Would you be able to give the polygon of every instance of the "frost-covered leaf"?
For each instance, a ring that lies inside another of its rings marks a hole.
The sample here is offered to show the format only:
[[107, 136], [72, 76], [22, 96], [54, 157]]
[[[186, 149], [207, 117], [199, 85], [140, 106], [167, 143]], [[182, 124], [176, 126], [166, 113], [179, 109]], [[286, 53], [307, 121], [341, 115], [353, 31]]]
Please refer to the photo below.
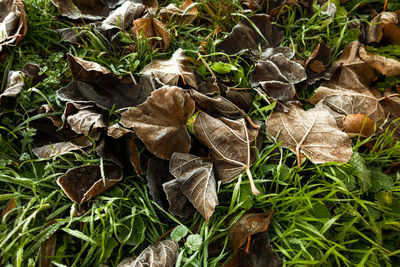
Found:
[[68, 116], [67, 120], [72, 130], [79, 134], [81, 134], [88, 135], [91, 130], [94, 129], [105, 128], [106, 126], [103, 120], [103, 115], [100, 114], [90, 109], [84, 109], [79, 111], [75, 114], [70, 116]]
[[19, 0], [4, 0], [0, 2], [0, 50], [1, 52], [4, 45], [15, 46], [23, 39], [27, 32], [27, 26], [26, 15], [23, 1]]
[[178, 179], [174, 179], [170, 181], [163, 184], [163, 189], [166, 194], [168, 202], [169, 202], [169, 212], [183, 219], [185, 219], [189, 218], [194, 214], [195, 210], [194, 206], [193, 206], [189, 200], [183, 193], [180, 188]]
[[171, 158], [169, 166], [169, 171], [178, 181], [180, 189], [193, 205], [203, 216], [207, 222], [213, 213], [217, 204], [218, 206], [218, 201], [216, 189], [216, 183], [214, 175], [212, 162], [207, 161], [193, 155], [181, 153], [174, 153]]
[[156, 60], [152, 62], [143, 69], [141, 73], [143, 75], [150, 75], [153, 73], [160, 81], [166, 85], [177, 86], [180, 78], [184, 84], [188, 84], [193, 87], [197, 89], [198, 88], [195, 75], [192, 69], [188, 65], [188, 59], [186, 58], [182, 49], [177, 49], [169, 60]]
[[129, 1], [127, 1], [115, 10], [110, 13], [107, 18], [103, 21], [101, 25], [101, 29], [105, 30], [120, 29], [126, 29], [131, 26], [134, 20], [138, 18], [143, 14], [145, 10], [145, 6], [143, 4]]
[[267, 133], [273, 137], [277, 137], [277, 142], [282, 141], [282, 146], [289, 148], [297, 155], [298, 165], [301, 165], [303, 155], [307, 156], [314, 164], [323, 163], [332, 161], [341, 162], [348, 162], [352, 154], [351, 142], [347, 135], [339, 129], [333, 116], [327, 110], [320, 108], [316, 108], [305, 111], [301, 108], [293, 105], [288, 113], [278, 112], [273, 113], [268, 119], [266, 123]]

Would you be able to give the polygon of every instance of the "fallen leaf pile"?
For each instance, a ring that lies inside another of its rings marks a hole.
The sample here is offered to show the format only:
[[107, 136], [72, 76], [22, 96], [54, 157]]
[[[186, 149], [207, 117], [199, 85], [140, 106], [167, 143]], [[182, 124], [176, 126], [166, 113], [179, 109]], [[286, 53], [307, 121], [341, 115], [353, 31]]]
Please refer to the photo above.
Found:
[[[400, 30], [398, 13], [385, 12], [378, 15], [365, 28], [365, 42], [355, 41], [349, 44], [338, 59], [330, 65], [331, 51], [326, 44], [320, 43], [310, 57], [301, 61], [290, 48], [279, 46], [284, 36], [284, 30], [273, 21], [283, 5], [274, 2], [274, 8], [270, 14], [255, 14], [241, 20], [215, 49], [230, 55], [243, 54], [245, 59], [254, 67], [250, 74], [251, 91], [244, 92], [230, 87], [230, 83], [215, 76], [204, 78], [194, 70], [189, 59], [181, 47], [171, 54], [170, 59], [156, 59], [142, 69], [139, 76], [128, 75], [121, 77], [100, 64], [69, 53], [65, 55], [71, 74], [68, 85], [58, 89], [57, 98], [65, 104], [63, 109], [46, 104], [28, 112], [26, 119], [31, 118], [30, 126], [36, 129], [33, 151], [38, 158], [50, 158], [73, 152], [85, 153], [96, 152], [104, 164], [77, 167], [68, 171], [56, 181], [67, 197], [80, 207], [130, 174], [142, 175], [142, 164], [138, 147], [145, 146], [151, 157], [145, 169], [150, 194], [155, 202], [183, 221], [198, 211], [208, 223], [218, 204], [218, 183], [230, 183], [243, 174], [248, 177], [253, 195], [260, 193], [253, 178], [251, 168], [257, 157], [257, 152], [267, 140], [277, 142], [296, 153], [298, 167], [308, 158], [314, 164], [330, 162], [348, 162], [352, 154], [351, 138], [365, 138], [384, 130], [393, 131], [393, 138], [400, 139], [400, 95], [396, 92], [374, 90], [374, 82], [381, 76], [400, 76], [400, 61], [369, 52], [366, 45], [399, 45]], [[107, 1], [51, 0], [62, 15], [72, 20], [87, 19], [95, 22], [86, 26], [59, 30], [62, 38], [78, 45], [87, 37], [88, 28], [94, 29], [111, 43], [120, 32], [130, 33], [136, 38], [147, 38], [151, 46], [164, 52], [171, 49], [170, 25], [192, 23], [197, 17], [196, 3], [186, 0], [181, 7], [172, 4], [159, 9], [157, 1]], [[235, 256], [227, 266], [282, 266], [282, 262], [272, 250], [267, 231], [273, 212], [256, 214], [247, 213], [229, 230]], [[18, 0], [7, 0], [0, 3], [0, 52], [3, 45], [17, 45], [27, 32], [23, 3]], [[123, 260], [118, 266], [173, 266], [178, 255], [178, 244], [170, 239], [152, 244], [136, 257]], [[17, 97], [24, 88], [24, 77], [37, 78], [39, 66], [28, 65], [20, 71], [9, 71], [0, 100]], [[276, 108], [264, 123], [254, 121], [247, 116], [256, 92], [276, 103]], [[308, 101], [315, 107], [305, 109], [298, 100], [298, 93], [306, 83], [317, 87], [315, 93]], [[242, 5], [254, 11], [263, 5], [264, 1], [241, 1]], [[109, 111], [115, 112], [117, 119], [110, 120]], [[288, 6], [298, 1], [284, 1]]]

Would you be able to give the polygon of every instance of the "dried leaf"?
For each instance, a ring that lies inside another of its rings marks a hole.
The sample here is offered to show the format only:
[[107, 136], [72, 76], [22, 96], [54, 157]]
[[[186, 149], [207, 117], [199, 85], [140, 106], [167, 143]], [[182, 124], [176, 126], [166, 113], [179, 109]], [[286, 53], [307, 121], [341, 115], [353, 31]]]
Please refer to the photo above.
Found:
[[265, 213], [249, 213], [245, 214], [240, 218], [238, 222], [233, 225], [229, 231], [230, 238], [234, 252], [235, 254], [239, 248], [243, 246], [247, 240], [249, 235], [250, 236], [258, 233], [267, 231], [271, 220], [274, 213], [274, 211], [270, 211]]
[[2, 210], [0, 218], [0, 221], [3, 225], [5, 222], [6, 216], [17, 207], [17, 203], [16, 198], [11, 198], [7, 203], [3, 210]]
[[[52, 266], [52, 262], [55, 251], [57, 240], [57, 238], [56, 233], [54, 233], [50, 235], [50, 237], [43, 241], [40, 246], [40, 261], [39, 266], [42, 267], [50, 267]], [[50, 226], [52, 223], [46, 225], [43, 229], [43, 230]]]
[[171, 158], [169, 166], [170, 173], [177, 179], [181, 190], [197, 210], [201, 213], [208, 223], [209, 219], [213, 213], [217, 204], [218, 206], [218, 201], [216, 189], [216, 183], [214, 175], [212, 162], [207, 161], [193, 155], [181, 153], [174, 153]]
[[146, 38], [159, 37], [162, 39], [160, 40], [151, 39], [150, 43], [152, 45], [160, 44], [162, 51], [165, 51], [169, 49], [171, 39], [169, 31], [167, 29], [161, 21], [155, 18], [139, 18], [134, 21], [134, 31], [137, 36], [143, 35]]
[[331, 57], [331, 49], [323, 42], [318, 44], [318, 45], [311, 55], [307, 60], [305, 66], [307, 77], [307, 83], [312, 84], [319, 80], [323, 78], [326, 80], [330, 80], [338, 67], [339, 69], [339, 64], [329, 70], [328, 67]]
[[123, 1], [117, 0], [101, 0], [103, 1], [95, 0], [90, 1], [86, 0], [51, 0], [52, 2], [57, 8], [61, 15], [75, 20], [79, 19], [98, 20], [105, 18], [116, 5], [121, 3]]
[[268, 95], [278, 100], [285, 101], [292, 100], [297, 92], [294, 85], [306, 79], [307, 77], [304, 68], [298, 63], [286, 58], [284, 54], [278, 53], [269, 57], [269, 60], [259, 61], [256, 65], [254, 70], [251, 75], [251, 85], [254, 87], [261, 85]]
[[108, 127], [107, 131], [107, 135], [114, 138], [115, 139], [117, 139], [125, 135], [130, 133], [134, 134], [135, 133], [131, 130], [123, 127], [119, 124], [117, 123]]
[[298, 164], [300, 167], [302, 155], [305, 155], [315, 164], [333, 161], [340, 162], [348, 162], [352, 154], [351, 142], [347, 135], [338, 128], [334, 118], [327, 110], [314, 108], [306, 111], [296, 106], [292, 106], [291, 110], [287, 113], [276, 112], [272, 114], [266, 123], [267, 129], [267, 133], [272, 136], [277, 137], [277, 141], [282, 141], [282, 146], [289, 148], [297, 154]]
[[253, 193], [258, 194], [259, 193], [255, 186], [249, 169], [252, 164], [252, 147], [257, 135], [257, 130], [250, 131], [247, 127], [244, 119], [232, 120], [224, 118], [217, 119], [210, 116], [207, 113], [201, 112], [197, 116], [194, 125], [194, 132], [199, 141], [206, 145], [212, 151], [212, 156], [215, 160], [214, 164], [218, 178], [224, 183], [228, 183], [245, 171], [248, 175]]
[[372, 43], [380, 43], [382, 40], [384, 36], [384, 28], [385, 28], [387, 24], [397, 24], [398, 20], [397, 14], [393, 12], [382, 12], [376, 16], [371, 20], [370, 24], [367, 24], [366, 29], [366, 42], [367, 44]]
[[163, 160], [155, 157], [149, 159], [147, 167], [147, 177], [149, 192], [155, 202], [163, 208], [167, 210], [168, 206], [167, 196], [163, 188], [163, 184], [173, 179], [172, 175], [169, 172], [169, 163], [167, 160]]
[[73, 168], [67, 171], [64, 175], [57, 179], [57, 183], [68, 197], [74, 202], [81, 205], [94, 197], [99, 194], [111, 187], [122, 179], [122, 172], [121, 168], [114, 165], [108, 164], [104, 164], [105, 185], [104, 183], [101, 174], [100, 166], [98, 165], [85, 166]]
[[261, 45], [261, 48], [272, 47], [278, 46], [284, 36], [283, 30], [279, 27], [273, 24], [272, 26], [273, 18], [267, 15], [263, 14], [256, 14], [247, 18], [259, 29], [255, 29], [247, 19], [243, 19], [233, 28], [231, 32], [217, 47], [218, 49], [223, 51], [228, 54], [234, 54], [246, 52], [248, 50], [258, 50], [259, 45]]
[[158, 157], [164, 159], [169, 159], [174, 152], [178, 152], [187, 153], [190, 148], [190, 136], [186, 128], [186, 122], [194, 112], [195, 104], [188, 93], [184, 90], [177, 87], [172, 87], [166, 86], [153, 92], [151, 96], [142, 104], [135, 108], [131, 108], [122, 113], [121, 124], [126, 127], [132, 127], [137, 135], [143, 142], [149, 151]]
[[116, 266], [119, 267], [143, 267], [147, 266], [158, 267], [174, 267], [176, 259], [178, 255], [178, 249], [179, 247], [177, 242], [171, 239], [167, 240], [160, 241], [148, 247], [139, 254], [136, 258], [132, 257], [125, 259]]
[[395, 140], [400, 140], [400, 119], [399, 121], [400, 115], [400, 97], [398, 96], [393, 95], [390, 91], [386, 91], [388, 92], [385, 92], [385, 98], [382, 99], [380, 103], [384, 109], [386, 114], [387, 117], [388, 115], [388, 121], [386, 127], [390, 128], [389, 129], [389, 133], [393, 133], [392, 136]]
[[105, 31], [115, 29], [126, 29], [131, 26], [134, 20], [142, 16], [145, 10], [145, 6], [143, 4], [129, 1], [127, 1], [121, 6], [115, 10], [110, 13], [107, 18], [103, 21], [101, 25], [101, 29]]
[[26, 15], [24, 7], [23, 1], [19, 0], [4, 0], [0, 2], [0, 53], [4, 45], [15, 46], [23, 39], [27, 32], [27, 26]]
[[180, 188], [178, 179], [174, 179], [170, 181], [163, 184], [163, 189], [166, 194], [169, 205], [169, 212], [183, 219], [184, 220], [191, 217], [194, 213], [196, 211], [194, 207], [187, 197], [183, 193]]
[[89, 109], [85, 109], [81, 110], [77, 113], [71, 116], [68, 116], [67, 120], [72, 130], [79, 134], [89, 135], [89, 133], [93, 128], [93, 130], [101, 128], [105, 128], [106, 126], [103, 120], [103, 115], [97, 113], [93, 110]]
[[179, 8], [174, 4], [170, 4], [166, 7], [161, 9], [159, 13], [161, 20], [165, 23], [169, 22], [170, 18], [171, 19], [177, 23], [175, 24], [189, 24], [193, 22], [196, 18], [197, 16], [197, 8], [194, 6], [189, 9], [188, 8], [194, 3], [190, 0], [185, 0], [181, 8]]
[[148, 65], [142, 70], [141, 75], [149, 75], [154, 74], [160, 81], [166, 85], [177, 86], [180, 78], [181, 78], [184, 84], [188, 84], [193, 87], [197, 89], [198, 88], [195, 75], [192, 69], [188, 65], [188, 59], [186, 58], [182, 49], [177, 49], [169, 60], [156, 60], [152, 62]]
[[373, 54], [369, 52], [367, 52], [364, 46], [360, 46], [359, 50], [359, 54], [360, 58], [368, 64], [372, 68], [380, 73], [389, 77], [392, 77], [400, 75], [400, 61], [391, 58], [387, 58], [383, 56]]
[[21, 71], [10, 71], [7, 76], [7, 82], [5, 86], [5, 90], [0, 94], [0, 104], [1, 106], [3, 96], [4, 97], [15, 97], [20, 94], [23, 88], [24, 84]]
[[207, 113], [212, 116], [217, 117], [223, 116], [228, 118], [235, 119], [247, 116], [246, 113], [234, 104], [225, 98], [219, 95], [211, 97], [207, 96], [196, 91], [197, 90], [190, 90], [190, 94], [193, 100], [194, 100], [201, 110]]
[[253, 106], [253, 100], [252, 96], [249, 92], [241, 91], [237, 91], [233, 89], [228, 88], [225, 92], [225, 95], [226, 99], [227, 99], [233, 103], [238, 107], [245, 111], [246, 114], [250, 111]]
[[58, 155], [63, 155], [70, 152], [75, 151], [81, 150], [92, 145], [92, 143], [86, 137], [87, 142], [79, 145], [72, 142], [73, 141], [68, 141], [51, 144], [33, 148], [32, 151], [38, 158], [49, 158]]

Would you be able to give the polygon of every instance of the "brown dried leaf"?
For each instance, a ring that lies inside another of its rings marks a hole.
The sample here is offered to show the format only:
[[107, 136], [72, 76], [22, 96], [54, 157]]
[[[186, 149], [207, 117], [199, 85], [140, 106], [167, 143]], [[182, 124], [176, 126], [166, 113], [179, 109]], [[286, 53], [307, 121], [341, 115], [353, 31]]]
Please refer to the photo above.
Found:
[[226, 92], [225, 90], [225, 95], [226, 99], [227, 99], [233, 103], [238, 107], [245, 111], [246, 114], [250, 111], [253, 106], [253, 100], [252, 96], [249, 92], [241, 91], [237, 91], [233, 89], [227, 88]]
[[279, 45], [284, 36], [283, 30], [279, 27], [275, 25], [271, 25], [274, 19], [268, 15], [262, 14], [256, 14], [248, 17], [260, 31], [262, 36], [256, 31], [247, 19], [242, 20], [233, 28], [231, 32], [217, 47], [218, 49], [223, 51], [228, 54], [234, 54], [246, 52], [248, 50], [258, 50], [259, 44], [263, 48], [270, 47], [274, 47]]
[[[318, 45], [311, 55], [307, 60], [305, 66], [307, 77], [307, 81], [310, 85], [323, 78], [326, 80], [330, 79], [334, 73], [333, 69], [328, 71], [328, 67], [331, 57], [331, 49], [323, 42], [318, 44]], [[335, 69], [339, 67], [337, 66]]]
[[7, 78], [7, 82], [5, 86], [5, 90], [0, 94], [0, 104], [1, 106], [3, 96], [4, 97], [16, 97], [22, 91], [24, 84], [21, 71], [10, 71], [8, 74]]
[[163, 23], [159, 20], [155, 18], [139, 18], [134, 21], [134, 26], [133, 30], [137, 36], [143, 35], [146, 38], [159, 37], [162, 39], [160, 40], [151, 39], [150, 43], [152, 45], [159, 44], [163, 52], [169, 49], [171, 37], [169, 32]]
[[277, 54], [271, 55], [268, 60], [259, 61], [256, 65], [254, 70], [251, 75], [251, 85], [254, 87], [261, 85], [268, 95], [278, 100], [283, 101], [292, 100], [296, 94], [296, 90], [294, 85], [307, 79], [306, 73], [302, 65], [296, 62], [292, 61], [283, 54], [278, 52]]
[[119, 124], [117, 123], [108, 127], [107, 131], [107, 135], [115, 139], [117, 139], [125, 135], [130, 133], [134, 134], [135, 133], [131, 130], [123, 127]]
[[112, 186], [121, 180], [123, 176], [121, 168], [114, 165], [108, 164], [104, 164], [105, 185], [102, 180], [100, 166], [98, 165], [85, 166], [73, 168], [67, 171], [64, 175], [57, 179], [57, 183], [68, 197], [74, 202], [81, 205]]
[[234, 179], [245, 170], [249, 178], [252, 190], [255, 195], [259, 193], [254, 184], [251, 173], [249, 169], [252, 164], [252, 147], [258, 133], [256, 130], [250, 131], [247, 127], [244, 119], [232, 120], [221, 118], [217, 119], [210, 116], [204, 112], [200, 112], [197, 116], [194, 123], [194, 132], [199, 141], [206, 145], [212, 152], [212, 156], [215, 160], [214, 164], [218, 178], [224, 183], [228, 183]]
[[216, 183], [214, 175], [212, 162], [204, 160], [199, 157], [193, 155], [182, 153], [174, 153], [171, 158], [169, 165], [169, 171], [178, 181], [181, 190], [197, 210], [201, 213], [208, 223], [209, 219], [213, 213], [217, 204], [218, 206], [218, 199], [216, 189]]
[[141, 75], [150, 75], [154, 74], [160, 81], [166, 85], [177, 86], [180, 78], [181, 78], [184, 84], [188, 84], [193, 87], [197, 89], [198, 88], [195, 75], [192, 69], [188, 65], [188, 60], [184, 54], [184, 52], [181, 48], [176, 50], [172, 56], [170, 60], [156, 60], [152, 62], [148, 65], [142, 70]]
[[230, 238], [234, 252], [235, 254], [239, 248], [243, 246], [246, 242], [249, 236], [253, 235], [258, 233], [267, 231], [271, 220], [274, 213], [274, 210], [263, 213], [249, 213], [245, 214], [240, 218], [238, 222], [233, 225], [229, 231]]
[[196, 211], [194, 207], [187, 197], [183, 193], [180, 188], [178, 179], [174, 179], [168, 182], [162, 184], [163, 189], [166, 194], [169, 205], [169, 212], [183, 219], [184, 220], [191, 217], [194, 213]]
[[189, 24], [193, 22], [196, 18], [197, 16], [197, 8], [194, 6], [187, 10], [187, 8], [191, 6], [194, 3], [190, 0], [185, 0], [181, 8], [179, 8], [174, 4], [170, 4], [166, 7], [161, 9], [159, 13], [161, 19], [164, 23], [168, 23], [170, 19], [170, 18], [178, 24]]
[[178, 249], [179, 247], [176, 241], [170, 239], [166, 240], [160, 241], [148, 247], [144, 250], [136, 257], [130, 257], [125, 259], [118, 264], [117, 267], [143, 267], [147, 266], [158, 267], [174, 267], [176, 259], [178, 255]]
[[[50, 235], [50, 237], [43, 241], [40, 246], [40, 261], [39, 266], [42, 267], [50, 267], [52, 266], [52, 262], [55, 251], [57, 240], [57, 238], [56, 233], [54, 233]], [[45, 229], [53, 223], [51, 221], [50, 223], [46, 225], [43, 229], [44, 230]]]
[[19, 0], [4, 0], [0, 2], [0, 53], [4, 45], [15, 46], [23, 39], [27, 32], [27, 26], [26, 15], [24, 7], [23, 1]]
[[106, 126], [103, 120], [103, 115], [100, 114], [91, 109], [84, 109], [82, 110], [81, 110], [77, 113], [71, 116], [67, 116], [67, 120], [72, 130], [79, 134], [89, 135], [89, 131], [101, 128], [105, 128]]
[[385, 91], [385, 98], [382, 99], [380, 103], [384, 109], [386, 114], [387, 117], [388, 115], [388, 121], [386, 126], [384, 127], [388, 127], [390, 133], [394, 132], [393, 133], [392, 137], [396, 140], [400, 140], [400, 119], [399, 121], [400, 115], [400, 97], [398, 96], [394, 96], [391, 92], [387, 91], [386, 93]]
[[143, 4], [129, 1], [127, 1], [121, 6], [115, 10], [110, 13], [106, 19], [102, 22], [101, 27], [102, 30], [106, 31], [114, 29], [126, 29], [131, 26], [134, 20], [142, 16], [145, 10], [145, 6]]
[[397, 27], [395, 24], [397, 24], [398, 20], [397, 14], [393, 12], [382, 12], [376, 16], [372, 19], [370, 24], [367, 24], [366, 29], [366, 42], [367, 44], [372, 43], [380, 43], [384, 37], [384, 28], [385, 28], [387, 24], [392, 24]]
[[11, 198], [7, 203], [5, 207], [4, 208], [1, 213], [0, 221], [3, 225], [5, 222], [6, 216], [17, 207], [17, 203], [16, 198]]
[[360, 46], [359, 51], [359, 55], [361, 59], [367, 63], [371, 67], [380, 73], [389, 77], [392, 77], [400, 75], [400, 61], [391, 58], [387, 58], [383, 56], [373, 54], [369, 52], [367, 52], [364, 46]]
[[57, 8], [61, 15], [75, 20], [79, 19], [98, 20], [105, 18], [116, 5], [121, 3], [123, 1], [115, 0], [56, 0], [51, 0], [52, 2]]
[[57, 155], [61, 155], [74, 151], [83, 150], [81, 149], [92, 145], [92, 143], [88, 140], [90, 139], [84, 139], [88, 141], [85, 144], [81, 145], [76, 144], [71, 141], [68, 141], [51, 144], [33, 148], [32, 151], [38, 158], [49, 158]]
[[164, 159], [169, 159], [174, 152], [178, 152], [187, 153], [190, 149], [190, 136], [186, 128], [186, 122], [194, 112], [195, 104], [188, 93], [184, 90], [177, 87], [172, 87], [166, 86], [153, 92], [146, 102], [140, 105], [135, 108], [131, 108], [122, 113], [122, 117], [120, 122], [123, 126], [133, 128], [138, 137], [143, 141], [149, 151], [158, 157]]
[[305, 155], [315, 164], [333, 161], [340, 162], [348, 162], [352, 154], [351, 142], [347, 135], [338, 128], [334, 118], [327, 110], [315, 108], [305, 111], [301, 108], [293, 105], [288, 113], [274, 112], [266, 122], [267, 129], [267, 133], [272, 136], [277, 137], [277, 141], [282, 141], [282, 146], [289, 148], [296, 153], [299, 167], [300, 165], [302, 156]]
[[155, 202], [163, 208], [166, 209], [168, 208], [168, 203], [166, 194], [163, 188], [163, 184], [175, 178], [169, 173], [169, 163], [167, 160], [163, 160], [155, 157], [149, 159], [147, 167], [147, 176], [146, 176], [148, 183], [149, 192]]

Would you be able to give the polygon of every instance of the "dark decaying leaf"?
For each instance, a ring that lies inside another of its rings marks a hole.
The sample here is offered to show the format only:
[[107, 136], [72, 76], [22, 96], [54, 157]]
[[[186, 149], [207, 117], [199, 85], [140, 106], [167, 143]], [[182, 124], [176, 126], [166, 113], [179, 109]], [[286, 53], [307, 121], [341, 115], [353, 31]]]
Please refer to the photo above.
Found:
[[345, 116], [351, 114], [358, 114], [358, 113], [366, 115], [375, 123], [381, 124], [385, 119], [385, 113], [377, 98], [367, 89], [351, 90], [330, 82], [329, 87], [321, 86], [309, 101], [310, 102], [315, 105], [320, 106], [329, 111], [334, 117], [340, 129], [343, 127], [342, 122]]
[[93, 103], [102, 108], [109, 109], [114, 108], [118, 109], [139, 104], [144, 102], [154, 88], [150, 86], [152, 82], [147, 80], [153, 78], [146, 75], [142, 76], [139, 84], [135, 84], [130, 77], [119, 79], [113, 75], [111, 71], [94, 62], [90, 62], [68, 54], [67, 57], [70, 68], [73, 75], [74, 79], [70, 84], [57, 91], [57, 97], [64, 101], [79, 103]]
[[160, 16], [163, 22], [166, 23], [171, 19], [177, 23], [175, 24], [189, 24], [193, 22], [196, 18], [197, 16], [197, 10], [195, 6], [192, 6], [189, 10], [188, 8], [194, 3], [190, 0], [185, 0], [185, 1], [180, 9], [174, 4], [170, 4], [166, 7], [161, 9], [159, 13]]
[[192, 216], [196, 210], [193, 205], [180, 189], [179, 182], [176, 178], [170, 181], [163, 184], [163, 189], [166, 194], [169, 205], [169, 212], [179, 217], [184, 220]]
[[288, 113], [278, 112], [273, 113], [266, 122], [267, 132], [270, 136], [277, 137], [277, 142], [282, 141], [282, 146], [286, 147], [292, 150], [297, 156], [299, 167], [302, 161], [303, 155], [307, 156], [314, 164], [323, 163], [332, 161], [339, 162], [348, 162], [352, 154], [351, 142], [347, 135], [339, 129], [333, 116], [326, 110], [322, 108], [315, 108], [305, 111], [301, 108], [293, 105]]
[[103, 115], [95, 112], [94, 110], [88, 109], [84, 109], [79, 111], [75, 114], [67, 117], [67, 120], [72, 130], [79, 134], [81, 134], [88, 135], [91, 130], [95, 130], [101, 128], [105, 128], [106, 126], [103, 120]]
[[176, 259], [178, 255], [178, 249], [179, 247], [177, 242], [171, 239], [167, 240], [160, 241], [148, 247], [144, 250], [136, 257], [130, 257], [125, 259], [118, 264], [117, 267], [143, 267], [147, 266], [158, 267], [172, 267], [175, 265]]
[[148, 183], [149, 192], [155, 202], [163, 208], [166, 209], [169, 207], [166, 194], [163, 188], [163, 184], [175, 178], [169, 173], [169, 161], [165, 160], [154, 157], [149, 159], [147, 166], [147, 176], [146, 176]]
[[197, 116], [194, 123], [194, 132], [199, 141], [206, 145], [212, 151], [212, 157], [215, 159], [214, 166], [216, 170], [217, 176], [223, 183], [227, 183], [231, 181], [241, 174], [245, 170], [250, 181], [253, 194], [258, 194], [258, 191], [255, 186], [249, 169], [252, 164], [252, 157], [254, 142], [257, 136], [258, 132], [257, 130], [249, 130], [244, 119], [232, 120], [224, 118], [215, 119], [204, 112], [200, 112]]
[[263, 213], [249, 213], [245, 214], [240, 218], [238, 222], [233, 225], [229, 231], [230, 238], [234, 252], [236, 254], [237, 250], [245, 244], [249, 236], [254, 235], [254, 234], [267, 231], [271, 220], [274, 213], [274, 211], [271, 211]]
[[195, 104], [188, 92], [177, 87], [166, 86], [153, 92], [146, 102], [140, 105], [135, 108], [131, 108], [122, 113], [122, 117], [120, 122], [123, 126], [133, 128], [138, 137], [143, 141], [149, 151], [158, 157], [164, 159], [169, 159], [174, 152], [178, 152], [187, 153], [190, 149], [190, 136], [186, 128], [186, 123], [195, 110]]
[[399, 19], [397, 14], [394, 12], [382, 12], [373, 18], [370, 23], [366, 27], [366, 40], [365, 40], [367, 44], [371, 43], [375, 43], [377, 44], [382, 42], [386, 45], [391, 45], [400, 44], [400, 28], [396, 25]]
[[213, 95], [220, 92], [220, 90], [219, 86], [217, 82], [217, 78], [212, 76], [205, 79], [195, 70], [193, 71], [196, 79], [197, 89], [197, 91], [203, 94], [208, 95]]
[[278, 256], [273, 250], [270, 244], [269, 233], [265, 231], [253, 235], [250, 240], [250, 244], [247, 245], [245, 249], [244, 247], [238, 249], [234, 257], [230, 262], [223, 267], [279, 267], [283, 266], [282, 260]]
[[155, 60], [148, 65], [142, 70], [141, 75], [155, 75], [160, 81], [166, 85], [175, 86], [179, 85], [178, 84], [180, 78], [184, 84], [188, 84], [193, 87], [197, 89], [198, 88], [195, 75], [192, 69], [188, 65], [188, 60], [184, 54], [184, 52], [181, 48], [176, 50], [170, 59], [166, 60]]
[[212, 97], [202, 94], [197, 91], [193, 89], [189, 91], [192, 98], [200, 109], [205, 112], [212, 116], [216, 117], [220, 117], [222, 116], [233, 119], [241, 118], [246, 116], [246, 113], [234, 104], [225, 98], [221, 96], [217, 95]]
[[115, 139], [117, 139], [125, 135], [130, 133], [134, 134], [135, 133], [131, 130], [123, 127], [119, 124], [117, 123], [112, 125], [107, 128], [107, 135], [114, 138]]
[[[143, 36], [147, 38], [153, 38], [150, 42], [151, 45], [156, 45], [156, 44], [160, 45], [162, 51], [166, 51], [169, 47], [171, 38], [169, 32], [163, 23], [159, 20], [155, 18], [139, 18], [134, 21], [134, 26], [133, 30], [137, 36]], [[162, 40], [156, 40], [152, 37], [158, 37]]]
[[145, 6], [143, 4], [129, 1], [127, 1], [115, 10], [111, 12], [105, 20], [101, 24], [101, 29], [106, 31], [114, 29], [128, 29], [132, 24], [134, 20], [142, 16], [145, 10]]
[[329, 63], [331, 58], [331, 50], [326, 44], [322, 42], [321, 44], [320, 42], [311, 55], [307, 60], [305, 64], [305, 68], [307, 76], [307, 83], [312, 84], [321, 79], [330, 80], [337, 68], [339, 68], [339, 65], [336, 65], [329, 69], [328, 68]]
[[[39, 266], [42, 267], [50, 267], [52, 266], [52, 262], [55, 251], [57, 240], [57, 238], [56, 233], [54, 233], [50, 235], [50, 237], [43, 241], [40, 246], [40, 261]], [[52, 221], [43, 228], [43, 230], [50, 226], [54, 221]]]
[[365, 47], [362, 45], [359, 49], [359, 55], [361, 59], [367, 63], [371, 67], [378, 72], [389, 77], [399, 76], [400, 74], [400, 61], [390, 58], [385, 57], [380, 55], [376, 55], [372, 53], [366, 51]]
[[226, 99], [227, 99], [246, 112], [246, 114], [248, 113], [253, 106], [252, 100], [253, 102], [252, 96], [249, 92], [241, 91], [237, 91], [233, 89], [227, 88], [227, 90], [225, 90], [225, 95]]
[[108, 164], [104, 164], [105, 185], [104, 183], [101, 174], [100, 166], [98, 165], [85, 166], [73, 168], [67, 171], [64, 175], [57, 179], [57, 183], [68, 197], [74, 202], [81, 205], [94, 197], [104, 191], [111, 187], [122, 179], [122, 171], [120, 167], [114, 165]]
[[216, 183], [214, 175], [212, 162], [208, 161], [196, 156], [183, 153], [174, 153], [171, 158], [169, 165], [169, 171], [178, 181], [179, 186], [184, 195], [186, 196], [193, 205], [203, 216], [206, 220], [208, 222], [215, 209], [215, 206], [218, 205], [218, 201], [216, 189]]
[[11, 212], [16, 208], [17, 208], [17, 203], [16, 198], [11, 198], [7, 203], [1, 212], [0, 217], [0, 221], [3, 225], [4, 224], [6, 219], [7, 215]]
[[282, 53], [277, 53], [270, 56], [268, 60], [259, 61], [256, 65], [254, 70], [251, 75], [251, 84], [254, 88], [259, 85], [266, 91], [268, 95], [278, 100], [285, 101], [292, 100], [296, 94], [296, 90], [294, 85], [304, 80], [307, 78], [305, 70], [300, 64], [289, 59]]
[[67, 17], [71, 19], [80, 19], [99, 20], [105, 18], [115, 6], [122, 3], [122, 0], [89, 0], [91, 1], [85, 0], [51, 0], [52, 2], [57, 8], [61, 15]]
[[262, 14], [256, 14], [249, 17], [252, 22], [258, 29], [257, 31], [247, 19], [243, 19], [232, 29], [231, 33], [227, 36], [225, 40], [220, 43], [217, 47], [218, 49], [223, 51], [228, 54], [235, 54], [244, 52], [248, 50], [258, 50], [260, 44], [262, 48], [278, 46], [284, 36], [283, 30], [279, 27], [275, 25], [271, 25], [274, 19], [268, 15]]
[[19, 0], [2, 0], [0, 3], [0, 53], [4, 45], [15, 46], [23, 39], [27, 32], [27, 26], [26, 15], [24, 7], [23, 1]]

